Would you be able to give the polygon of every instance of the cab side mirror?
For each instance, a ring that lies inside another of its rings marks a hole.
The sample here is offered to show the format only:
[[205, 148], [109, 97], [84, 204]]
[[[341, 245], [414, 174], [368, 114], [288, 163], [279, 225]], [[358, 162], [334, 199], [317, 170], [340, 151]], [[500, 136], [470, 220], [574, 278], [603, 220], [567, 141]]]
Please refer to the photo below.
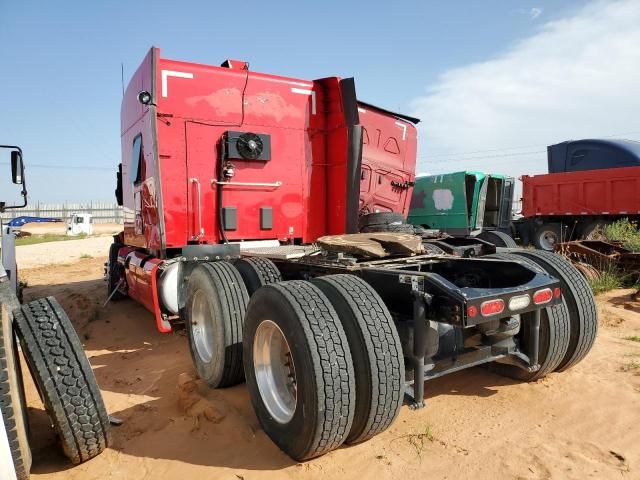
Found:
[[16, 150], [11, 152], [11, 164], [12, 182], [19, 185], [23, 184], [23, 174], [24, 170], [22, 156], [20, 152]]

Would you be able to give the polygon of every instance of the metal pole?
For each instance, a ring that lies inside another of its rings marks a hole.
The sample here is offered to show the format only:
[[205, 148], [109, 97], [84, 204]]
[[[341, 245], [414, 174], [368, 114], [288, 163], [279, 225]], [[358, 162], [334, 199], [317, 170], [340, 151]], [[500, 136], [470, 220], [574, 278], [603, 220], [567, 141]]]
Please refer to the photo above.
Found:
[[541, 310], [539, 309], [535, 311], [534, 317], [531, 321], [529, 327], [530, 340], [529, 351], [530, 366], [534, 367], [538, 366], [539, 358], [539, 335], [541, 316]]
[[414, 373], [413, 398], [414, 402], [409, 408], [416, 409], [424, 407], [424, 370], [425, 372], [424, 359], [425, 351], [426, 317], [425, 313], [426, 309], [423, 293], [415, 289], [412, 290], [413, 302], [413, 320], [414, 324], [413, 341], [413, 361]]

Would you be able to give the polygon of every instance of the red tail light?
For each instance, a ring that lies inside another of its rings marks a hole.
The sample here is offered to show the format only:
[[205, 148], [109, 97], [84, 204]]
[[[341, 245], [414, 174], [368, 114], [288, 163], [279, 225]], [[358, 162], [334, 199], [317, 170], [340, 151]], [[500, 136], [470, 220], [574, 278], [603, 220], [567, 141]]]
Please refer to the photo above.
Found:
[[481, 304], [481, 314], [486, 317], [486, 316], [490, 316], [499, 314], [503, 312], [505, 307], [505, 302], [501, 299], [494, 300], [486, 301]]
[[538, 305], [547, 303], [551, 301], [554, 294], [550, 288], [546, 288], [538, 291], [534, 293], [533, 298], [534, 304]]
[[560, 298], [561, 294], [561, 289], [558, 287], [556, 287], [553, 292], [554, 298]]
[[469, 318], [473, 318], [477, 316], [478, 312], [478, 311], [477, 307], [473, 306], [469, 306], [467, 309], [467, 315]]

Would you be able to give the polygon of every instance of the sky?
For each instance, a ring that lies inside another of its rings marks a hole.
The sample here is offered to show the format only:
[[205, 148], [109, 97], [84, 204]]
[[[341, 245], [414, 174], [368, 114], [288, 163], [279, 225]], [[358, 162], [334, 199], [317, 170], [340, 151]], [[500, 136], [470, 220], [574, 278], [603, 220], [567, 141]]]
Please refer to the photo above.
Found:
[[[613, 136], [640, 139], [640, 123], [636, 122], [640, 104], [640, 0], [613, 1], [492, 0], [463, 2], [421, 1], [390, 2], [376, 1], [273, 2], [157, 1], [152, 2], [22, 1], [0, 0], [0, 144], [19, 144], [24, 150], [30, 202], [112, 201], [120, 149], [119, 115], [122, 92], [121, 65], [126, 83], [152, 44], [161, 48], [164, 57], [217, 65], [227, 58], [249, 60], [252, 70], [310, 79], [332, 76], [354, 76], [359, 99], [420, 117], [418, 172], [441, 173], [465, 169], [478, 169], [516, 175], [546, 171], [545, 145], [571, 138]], [[0, 199], [16, 200], [18, 189], [8, 183], [8, 157], [0, 151], [0, 166], [6, 172], [0, 180]]]

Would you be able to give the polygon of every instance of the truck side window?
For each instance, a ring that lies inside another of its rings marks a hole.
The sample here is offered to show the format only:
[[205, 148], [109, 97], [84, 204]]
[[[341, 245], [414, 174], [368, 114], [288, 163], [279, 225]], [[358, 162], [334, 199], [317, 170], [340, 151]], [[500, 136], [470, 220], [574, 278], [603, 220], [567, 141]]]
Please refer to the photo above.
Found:
[[133, 141], [132, 155], [131, 162], [130, 179], [132, 183], [139, 183], [142, 179], [143, 162], [142, 135], [138, 134]]

